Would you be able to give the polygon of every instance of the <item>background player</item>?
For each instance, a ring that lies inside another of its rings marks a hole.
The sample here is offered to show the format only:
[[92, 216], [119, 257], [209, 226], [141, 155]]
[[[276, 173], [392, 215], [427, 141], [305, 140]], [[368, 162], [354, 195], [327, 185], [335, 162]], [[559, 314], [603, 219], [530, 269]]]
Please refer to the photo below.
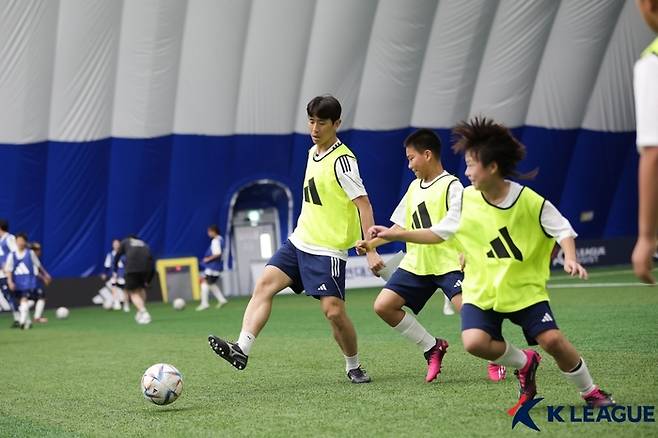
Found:
[[18, 328], [20, 325], [19, 321], [20, 317], [18, 310], [18, 304], [14, 300], [13, 295], [8, 285], [7, 278], [4, 267], [8, 256], [17, 249], [15, 236], [9, 232], [9, 222], [5, 219], [0, 219], [0, 308], [4, 311], [11, 311], [13, 315], [13, 328]]
[[37, 286], [37, 278], [40, 273], [41, 266], [38, 258], [34, 252], [28, 247], [28, 236], [24, 233], [18, 233], [16, 236], [16, 243], [17, 249], [8, 256], [5, 265], [5, 271], [7, 275], [7, 280], [9, 288], [12, 292], [14, 302], [18, 304], [19, 316], [19, 326], [23, 329], [30, 329], [32, 322], [29, 313], [29, 298], [33, 293]]
[[[38, 323], [44, 323], [49, 322], [47, 318], [43, 317], [43, 313], [46, 300], [45, 288], [51, 283], [52, 279], [41, 262], [38, 276], [36, 282], [36, 287], [32, 292], [29, 299], [35, 303], [34, 317], [34, 321]], [[32, 242], [29, 246], [40, 261], [41, 260], [41, 256], [42, 248], [39, 242]]]
[[150, 315], [146, 308], [146, 289], [153, 277], [154, 273], [154, 263], [149, 246], [135, 235], [131, 235], [122, 241], [116, 254], [114, 262], [114, 271], [118, 270], [118, 265], [121, 258], [125, 253], [125, 288], [133, 304], [137, 310], [135, 319], [138, 324], [149, 324], [152, 320]]
[[217, 283], [220, 279], [222, 267], [222, 260], [221, 262], [222, 252], [223, 240], [220, 234], [219, 227], [213, 224], [208, 227], [207, 231], [208, 237], [212, 240], [202, 260], [202, 267], [204, 267], [203, 278], [201, 285], [201, 302], [196, 310], [199, 311], [209, 308], [209, 293], [211, 290], [218, 302], [217, 308], [224, 306], [228, 301], [223, 294]]

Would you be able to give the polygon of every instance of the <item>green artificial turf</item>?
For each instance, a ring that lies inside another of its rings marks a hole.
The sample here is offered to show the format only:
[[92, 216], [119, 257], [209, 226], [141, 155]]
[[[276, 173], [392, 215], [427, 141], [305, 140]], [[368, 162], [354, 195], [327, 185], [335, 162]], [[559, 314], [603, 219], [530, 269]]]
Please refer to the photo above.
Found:
[[[371, 309], [377, 290], [349, 291], [347, 309], [358, 331], [361, 359], [374, 381], [368, 385], [353, 385], [345, 378], [343, 358], [315, 299], [284, 295], [276, 298], [271, 319], [256, 342], [245, 371], [237, 371], [211, 352], [205, 339], [209, 333], [236, 339], [247, 299], [233, 299], [224, 309], [195, 312], [193, 302], [181, 313], [164, 304], [151, 304], [152, 324], [138, 327], [131, 314], [91, 308], [71, 309], [69, 320], [55, 320], [53, 312], [45, 312], [51, 321], [27, 331], [9, 329], [10, 317], [0, 315], [0, 364], [3, 376], [0, 395], [0, 436], [283, 436], [287, 437], [338, 436], [366, 437], [375, 436], [518, 436], [538, 433], [519, 423], [513, 431], [511, 418], [505, 412], [517, 399], [517, 382], [510, 370], [505, 382], [493, 383], [486, 379], [486, 362], [466, 354], [461, 345], [459, 317], [442, 315], [442, 296], [434, 296], [418, 319], [434, 334], [451, 342], [438, 383], [424, 383], [425, 365], [421, 352], [377, 318]], [[593, 271], [588, 283], [557, 274], [552, 281], [552, 305], [558, 324], [587, 361], [592, 377], [622, 405], [658, 405], [658, 288], [631, 286], [573, 288], [569, 286], [635, 282], [627, 267]], [[546, 423], [546, 405], [582, 405], [576, 390], [567, 383], [550, 357], [546, 353], [538, 372], [539, 396], [545, 398], [531, 413], [543, 436], [658, 436], [656, 423], [623, 424], [594, 423]], [[142, 373], [148, 366], [160, 362], [171, 363], [184, 374], [183, 395], [173, 404], [161, 408], [144, 399], [138, 387]], [[525, 348], [520, 329], [506, 321], [504, 331], [507, 340]]]

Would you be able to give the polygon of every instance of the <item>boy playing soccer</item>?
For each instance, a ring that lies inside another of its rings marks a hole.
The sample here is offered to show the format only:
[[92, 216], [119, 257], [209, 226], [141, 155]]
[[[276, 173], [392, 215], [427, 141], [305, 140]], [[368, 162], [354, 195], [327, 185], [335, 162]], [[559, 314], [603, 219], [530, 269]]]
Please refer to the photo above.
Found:
[[14, 235], [9, 232], [9, 222], [5, 219], [0, 219], [0, 305], [3, 311], [12, 311], [14, 320], [13, 323], [12, 328], [19, 328], [20, 326], [19, 319], [18, 304], [14, 302], [13, 295], [9, 288], [7, 277], [4, 267], [7, 259], [12, 252], [16, 251], [16, 240]]
[[208, 227], [207, 232], [208, 236], [212, 241], [206, 252], [202, 261], [202, 266], [204, 267], [203, 278], [201, 286], [201, 302], [196, 310], [201, 311], [209, 308], [209, 293], [211, 290], [218, 302], [217, 308], [224, 306], [228, 301], [223, 294], [217, 283], [221, 274], [222, 264], [221, 260], [222, 252], [222, 238], [220, 235], [218, 226], [213, 224]]
[[112, 244], [112, 250], [107, 253], [104, 263], [105, 272], [100, 276], [106, 283], [112, 291], [112, 306], [114, 310], [120, 310], [123, 302], [123, 310], [129, 313], [129, 298], [124, 291], [125, 287], [125, 263], [126, 259], [125, 254], [121, 256], [115, 268], [115, 259], [122, 242], [118, 239], [113, 239]]
[[16, 251], [12, 252], [7, 259], [5, 265], [5, 271], [7, 275], [8, 285], [13, 294], [14, 302], [18, 303], [19, 315], [19, 324], [22, 329], [29, 329], [32, 322], [29, 315], [29, 305], [28, 300], [33, 291], [37, 286], [37, 279], [42, 270], [40, 262], [36, 255], [32, 250], [28, 248], [28, 239], [27, 235], [23, 233], [16, 234]]
[[[44, 323], [48, 322], [48, 319], [42, 316], [44, 310], [46, 298], [45, 291], [45, 287], [50, 284], [52, 279], [41, 263], [40, 262], [41, 267], [37, 278], [36, 287], [32, 292], [29, 298], [30, 300], [35, 302], [34, 321], [38, 323]], [[40, 261], [42, 248], [39, 242], [31, 242], [30, 247]]]
[[[457, 247], [452, 241], [443, 245], [422, 245], [411, 243], [407, 244], [407, 252], [400, 264], [375, 300], [374, 309], [379, 316], [405, 338], [422, 348], [428, 365], [426, 377], [427, 382], [433, 381], [440, 373], [442, 359], [448, 347], [448, 341], [433, 336], [409, 313], [401, 309], [406, 306], [417, 315], [439, 287], [457, 310], [461, 310], [461, 285], [464, 277]], [[408, 166], [418, 179], [413, 181], [391, 217], [394, 230], [406, 230], [428, 228], [449, 216], [455, 221], [459, 220], [463, 187], [458, 179], [444, 170], [440, 157], [441, 142], [438, 136], [430, 129], [421, 129], [410, 134], [404, 142]], [[387, 242], [383, 239], [375, 239], [368, 242], [359, 242], [361, 248], [375, 248]], [[494, 380], [501, 380], [504, 376], [504, 369], [495, 364], [490, 364], [496, 371], [489, 375]]]
[[454, 237], [465, 253], [466, 262], [463, 286], [462, 338], [465, 349], [471, 354], [515, 369], [520, 386], [520, 401], [508, 412], [513, 415], [521, 405], [536, 396], [535, 373], [542, 357], [532, 349], [521, 350], [505, 341], [502, 335], [502, 323], [506, 318], [522, 328], [529, 345], [538, 344], [553, 357], [566, 379], [576, 387], [588, 405], [605, 406], [614, 404], [612, 397], [595, 385], [585, 362], [559, 329], [549, 304], [546, 283], [549, 276], [550, 254], [556, 239], [565, 253], [564, 271], [585, 279], [588, 273], [576, 260], [575, 233], [568, 222], [552, 204], [530, 189], [505, 178], [515, 175], [516, 164], [525, 156], [525, 148], [513, 136], [507, 128], [486, 118], [475, 118], [457, 125], [454, 131], [459, 140], [452, 149], [466, 154], [466, 175], [473, 185], [464, 189], [461, 213], [458, 224], [446, 219], [430, 229], [402, 230], [376, 226], [370, 230], [370, 235], [389, 240], [399, 240], [425, 244], [438, 243]]
[[[345, 309], [345, 268], [347, 257], [347, 250], [355, 244], [374, 222], [371, 206], [359, 174], [355, 156], [337, 137], [336, 131], [340, 125], [341, 107], [337, 99], [326, 95], [313, 98], [307, 106], [309, 129], [314, 146], [309, 149], [304, 183], [302, 208], [295, 231], [269, 261], [257, 283], [244, 315], [242, 330], [237, 343], [228, 342], [212, 335], [207, 338], [214, 352], [240, 370], [245, 368], [254, 341], [269, 319], [274, 296], [288, 286], [298, 293], [303, 292], [319, 300], [323, 312], [330, 324], [336, 341], [344, 355], [348, 380], [354, 383], [367, 383], [371, 379], [362, 368], [358, 358], [356, 333]], [[376, 273], [383, 265], [382, 260], [374, 250], [367, 253], [370, 268]]]

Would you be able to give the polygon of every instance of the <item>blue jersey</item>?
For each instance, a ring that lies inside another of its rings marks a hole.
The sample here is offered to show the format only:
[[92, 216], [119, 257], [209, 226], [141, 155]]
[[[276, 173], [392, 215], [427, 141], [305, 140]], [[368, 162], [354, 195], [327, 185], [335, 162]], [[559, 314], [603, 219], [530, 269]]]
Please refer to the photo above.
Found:
[[[221, 254], [221, 249], [223, 244], [223, 240], [221, 236], [216, 236], [211, 242], [204, 255], [204, 258], [214, 255]], [[220, 272], [222, 266], [221, 257], [220, 257], [207, 263], [203, 263], [202, 265], [207, 271], [216, 272]]]
[[[111, 250], [106, 256], [104, 265], [106, 276], [111, 276], [115, 273], [114, 268], [116, 256], [116, 252]], [[122, 255], [119, 261], [117, 271], [116, 269], [117, 278], [125, 278], [125, 255]]]
[[36, 258], [32, 250], [26, 250], [21, 258], [16, 251], [11, 254], [13, 261], [13, 280], [16, 286], [16, 289], [22, 291], [27, 291], [35, 289], [37, 287], [38, 267], [34, 262], [33, 257]]

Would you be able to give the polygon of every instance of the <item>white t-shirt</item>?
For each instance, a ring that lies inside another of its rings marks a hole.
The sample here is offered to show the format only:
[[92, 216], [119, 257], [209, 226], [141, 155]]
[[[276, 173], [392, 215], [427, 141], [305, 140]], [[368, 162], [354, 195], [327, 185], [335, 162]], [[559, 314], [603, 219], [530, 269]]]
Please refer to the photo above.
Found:
[[643, 57], [636, 62], [634, 69], [634, 85], [636, 116], [636, 143], [639, 151], [642, 147], [653, 146], [658, 146], [658, 55], [650, 54]]
[[[339, 182], [349, 199], [353, 200], [361, 196], [368, 196], [360, 175], [356, 159], [351, 157], [345, 156], [335, 161], [335, 173]], [[290, 242], [298, 249], [310, 254], [333, 257], [336, 257], [342, 260], [347, 260], [347, 251], [340, 251], [333, 249], [308, 244], [299, 239], [297, 229], [289, 237]], [[314, 152], [314, 158], [318, 160], [327, 155], [343, 143], [338, 139], [326, 152], [320, 155]], [[311, 151], [315, 151], [316, 145], [311, 148]]]
[[[461, 202], [463, 190], [463, 186], [459, 180], [456, 180], [449, 185], [448, 192], [448, 211], [445, 218], [454, 216], [453, 220], [459, 221], [461, 206]], [[406, 194], [401, 200], [396, 208], [390, 218], [391, 222], [403, 228], [406, 228]], [[435, 181], [444, 176], [449, 175], [448, 171], [445, 171], [429, 182], [421, 182], [421, 187], [426, 187], [432, 185]]]
[[[546, 200], [543, 206], [540, 217], [541, 224], [545, 231], [559, 243], [563, 239], [567, 237], [577, 237], [577, 233], [573, 229], [569, 222], [553, 205], [550, 201]], [[440, 222], [429, 229], [443, 239], [447, 240], [454, 235], [458, 228], [459, 224], [459, 216], [456, 221], [454, 213], [452, 216], [447, 216]], [[513, 181], [506, 181], [510, 184], [509, 191], [506, 197], [501, 203], [496, 205], [500, 208], [508, 208], [512, 206], [520, 194], [523, 186]]]

